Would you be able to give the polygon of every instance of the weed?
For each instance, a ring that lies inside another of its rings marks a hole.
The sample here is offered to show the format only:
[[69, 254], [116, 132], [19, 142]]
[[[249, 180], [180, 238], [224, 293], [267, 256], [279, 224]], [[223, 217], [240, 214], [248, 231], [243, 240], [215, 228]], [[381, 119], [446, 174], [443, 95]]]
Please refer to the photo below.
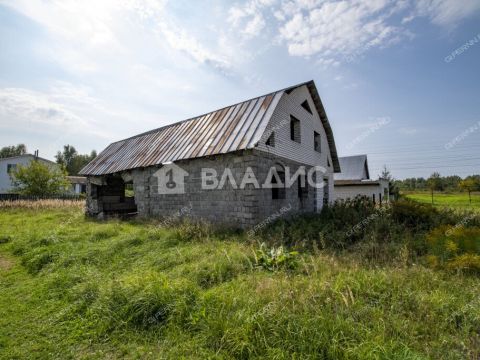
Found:
[[298, 265], [298, 258], [299, 254], [295, 251], [290, 251], [286, 250], [283, 246], [275, 247], [268, 248], [265, 243], [261, 243], [260, 247], [255, 253], [255, 261], [258, 266], [267, 270], [271, 271], [275, 271], [283, 269], [288, 270], [294, 270]]

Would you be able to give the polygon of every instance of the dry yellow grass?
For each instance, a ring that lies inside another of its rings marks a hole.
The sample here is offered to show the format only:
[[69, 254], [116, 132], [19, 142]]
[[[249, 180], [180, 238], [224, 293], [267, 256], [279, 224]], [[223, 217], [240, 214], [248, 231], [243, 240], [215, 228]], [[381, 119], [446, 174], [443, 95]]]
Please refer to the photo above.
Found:
[[0, 209], [34, 209], [32, 210], [46, 209], [63, 208], [65, 207], [83, 209], [85, 206], [85, 200], [76, 200], [48, 199], [44, 199], [40, 200], [30, 200], [0, 201]]

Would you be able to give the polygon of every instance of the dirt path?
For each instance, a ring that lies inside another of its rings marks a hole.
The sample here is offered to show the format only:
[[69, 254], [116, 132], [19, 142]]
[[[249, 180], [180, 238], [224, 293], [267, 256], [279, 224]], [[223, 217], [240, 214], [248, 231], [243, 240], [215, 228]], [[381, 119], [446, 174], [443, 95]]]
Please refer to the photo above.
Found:
[[10, 260], [6, 258], [1, 255], [0, 256], [0, 270], [4, 271], [8, 271], [13, 266], [13, 262]]

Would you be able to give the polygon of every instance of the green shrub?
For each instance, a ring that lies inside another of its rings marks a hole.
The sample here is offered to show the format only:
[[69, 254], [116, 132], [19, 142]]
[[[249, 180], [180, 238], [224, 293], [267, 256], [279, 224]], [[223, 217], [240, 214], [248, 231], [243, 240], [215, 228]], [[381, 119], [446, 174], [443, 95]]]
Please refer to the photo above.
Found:
[[428, 253], [427, 262], [432, 267], [462, 270], [470, 270], [476, 272], [480, 272], [480, 227], [464, 228], [457, 228], [452, 231], [452, 228], [447, 226], [440, 226], [429, 233], [426, 238], [426, 242], [428, 247]]
[[325, 207], [320, 214], [302, 215], [286, 219], [278, 220], [264, 230], [260, 235], [262, 241], [267, 242], [272, 245], [282, 245], [311, 248], [330, 248], [343, 249], [366, 238], [370, 241], [371, 235], [384, 241], [388, 240], [394, 227], [389, 217], [390, 211], [388, 207], [377, 208], [370, 199], [360, 196], [352, 200], [338, 201], [330, 206]]
[[429, 229], [433, 227], [439, 214], [437, 209], [430, 205], [421, 203], [406, 199], [402, 199], [392, 203], [392, 216], [395, 221], [408, 227], [422, 229]]
[[286, 250], [283, 246], [267, 248], [267, 247], [263, 242], [259, 248], [255, 253], [255, 259], [257, 266], [258, 266], [270, 271], [276, 271], [281, 269], [290, 270], [295, 269], [298, 265], [298, 260], [299, 254], [295, 251], [290, 251]]

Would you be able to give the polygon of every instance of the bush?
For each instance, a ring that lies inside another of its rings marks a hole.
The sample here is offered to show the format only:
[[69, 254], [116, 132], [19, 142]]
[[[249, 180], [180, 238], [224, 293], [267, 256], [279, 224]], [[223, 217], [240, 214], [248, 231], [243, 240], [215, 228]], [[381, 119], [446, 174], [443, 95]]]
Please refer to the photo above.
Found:
[[480, 272], [480, 227], [466, 228], [457, 228], [453, 230], [447, 226], [441, 226], [431, 231], [427, 236], [427, 244], [429, 255], [427, 259], [428, 264], [432, 267], [462, 270], [471, 270], [475, 272]]
[[429, 229], [433, 227], [438, 216], [438, 210], [429, 204], [425, 204], [406, 199], [400, 200], [392, 203], [392, 216], [395, 221], [405, 226], [420, 229]]
[[384, 240], [389, 238], [393, 226], [389, 218], [390, 208], [377, 208], [367, 197], [358, 197], [352, 200], [336, 202], [332, 205], [324, 208], [320, 214], [295, 216], [289, 219], [278, 220], [264, 230], [260, 236], [263, 241], [267, 240], [269, 244], [307, 247], [334, 248], [343, 249], [366, 238], [370, 239], [373, 233], [375, 238]]

